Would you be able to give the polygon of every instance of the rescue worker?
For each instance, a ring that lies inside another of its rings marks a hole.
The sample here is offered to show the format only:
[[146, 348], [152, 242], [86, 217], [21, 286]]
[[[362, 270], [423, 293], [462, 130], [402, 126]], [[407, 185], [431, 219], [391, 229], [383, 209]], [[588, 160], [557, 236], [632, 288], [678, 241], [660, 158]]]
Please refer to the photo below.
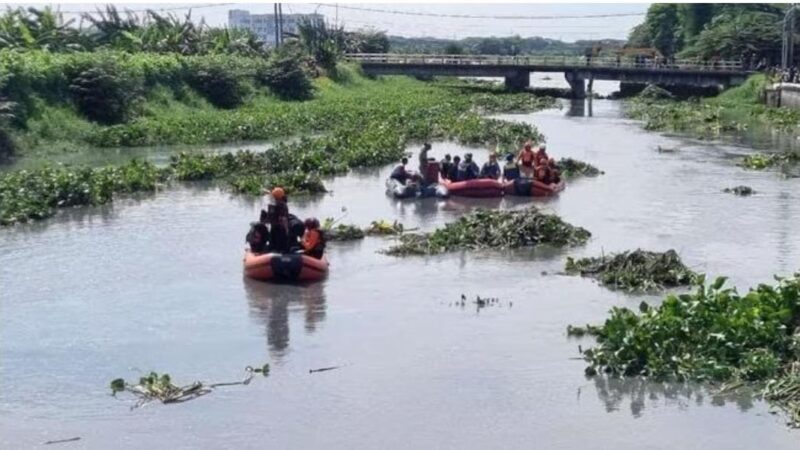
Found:
[[290, 250], [289, 229], [289, 216], [287, 198], [284, 190], [280, 187], [275, 187], [271, 192], [274, 203], [268, 207], [267, 219], [270, 226], [270, 250], [279, 253], [285, 253]]
[[390, 176], [390, 178], [394, 179], [405, 185], [407, 181], [411, 178], [411, 174], [409, 174], [405, 167], [408, 162], [408, 158], [404, 157], [399, 165], [394, 168]]
[[448, 179], [450, 174], [451, 166], [452, 168], [451, 155], [447, 153], [440, 162], [440, 174], [443, 179]]
[[453, 159], [453, 163], [451, 165], [447, 178], [451, 181], [456, 182], [454, 181], [459, 181], [458, 178], [458, 170], [460, 163], [461, 159], [460, 156], [456, 155]]
[[551, 183], [560, 183], [561, 180], [560, 176], [560, 172], [557, 167], [556, 162], [554, 158], [549, 158], [548, 162], [548, 166], [550, 175]]
[[268, 244], [268, 231], [266, 225], [260, 221], [251, 223], [251, 227], [246, 237], [246, 241], [249, 246], [249, 250], [254, 253], [263, 253], [266, 251]]
[[497, 157], [496, 152], [492, 151], [489, 155], [489, 160], [485, 163], [481, 169], [480, 174], [480, 178], [488, 178], [496, 180], [500, 178], [501, 172], [499, 165], [497, 161]]
[[431, 148], [431, 143], [425, 143], [423, 147], [419, 153], [419, 174], [427, 174], [428, 158], [428, 152]]
[[522, 176], [528, 178], [532, 178], [534, 175], [534, 168], [535, 154], [532, 149], [532, 145], [529, 141], [519, 153], [517, 157], [517, 161]]
[[321, 259], [323, 255], [325, 247], [325, 239], [323, 231], [321, 230], [319, 221], [315, 218], [309, 218], [304, 221], [305, 227], [305, 231], [302, 242], [303, 253], [314, 258]]
[[480, 169], [477, 165], [472, 159], [472, 154], [467, 152], [463, 161], [459, 163], [458, 167], [457, 174], [458, 181], [464, 181], [478, 178], [480, 173]]
[[513, 154], [509, 153], [506, 157], [506, 163], [503, 168], [503, 176], [505, 180], [512, 181], [520, 178], [520, 171], [519, 167], [515, 161]]
[[546, 144], [543, 143], [538, 146], [538, 149], [535, 154], [534, 163], [536, 166], [545, 164], [544, 165], [548, 164], [549, 157], [546, 151]]
[[547, 164], [542, 164], [535, 167], [535, 175], [534, 179], [542, 183], [546, 184], [550, 184], [551, 177], [550, 170]]

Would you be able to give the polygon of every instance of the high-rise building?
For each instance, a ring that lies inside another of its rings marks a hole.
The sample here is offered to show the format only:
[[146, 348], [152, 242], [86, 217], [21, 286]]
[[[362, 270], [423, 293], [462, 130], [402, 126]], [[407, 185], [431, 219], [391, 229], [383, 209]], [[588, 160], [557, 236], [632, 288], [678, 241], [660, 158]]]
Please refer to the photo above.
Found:
[[[276, 23], [274, 14], [250, 14], [249, 11], [235, 9], [229, 11], [228, 27], [233, 28], [241, 28], [248, 29], [254, 33], [259, 39], [269, 45], [275, 46], [275, 35]], [[286, 33], [297, 33], [297, 25], [302, 18], [317, 19], [323, 19], [323, 15], [319, 14], [283, 14], [283, 31]]]

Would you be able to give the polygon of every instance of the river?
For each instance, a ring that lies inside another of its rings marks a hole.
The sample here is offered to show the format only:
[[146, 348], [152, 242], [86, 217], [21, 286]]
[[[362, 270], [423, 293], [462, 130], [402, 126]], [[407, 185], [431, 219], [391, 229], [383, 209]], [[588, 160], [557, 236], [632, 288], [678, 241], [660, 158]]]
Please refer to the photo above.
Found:
[[[377, 253], [393, 241], [381, 238], [329, 245], [330, 278], [305, 287], [265, 284], [242, 279], [241, 262], [248, 222], [257, 218], [260, 201], [233, 196], [212, 186], [193, 184], [106, 206], [70, 210], [43, 222], [0, 230], [0, 448], [34, 448], [49, 440], [80, 437], [80, 441], [59, 445], [64, 448], [580, 448], [653, 449], [659, 448], [796, 449], [800, 434], [785, 427], [781, 416], [771, 415], [766, 404], [743, 395], [719, 398], [696, 386], [585, 378], [577, 346], [590, 347], [592, 340], [567, 338], [566, 325], [602, 322], [611, 306], [635, 307], [643, 300], [658, 302], [661, 296], [632, 296], [610, 291], [590, 280], [560, 275], [566, 257], [632, 249], [677, 250], [690, 267], [710, 275], [727, 275], [740, 290], [799, 269], [800, 179], [782, 179], [774, 172], [745, 171], [735, 165], [736, 157], [754, 150], [736, 143], [698, 141], [643, 131], [637, 123], [623, 118], [618, 101], [594, 100], [590, 118], [586, 107], [565, 101], [562, 108], [504, 118], [534, 123], [546, 136], [550, 155], [572, 157], [598, 165], [606, 174], [572, 181], [560, 197], [535, 203], [594, 233], [588, 245], [570, 250], [450, 254], [426, 258], [394, 258]], [[376, 219], [396, 219], [427, 231], [478, 205], [505, 208], [521, 206], [523, 199], [404, 202], [386, 198], [382, 187], [390, 166], [328, 180], [332, 194], [312, 199], [291, 199], [291, 209], [300, 216], [334, 217], [363, 226]], [[222, 387], [205, 397], [179, 405], [151, 405], [133, 410], [130, 396], [110, 397], [107, 383], [114, 378], [134, 379], [151, 370], [170, 373], [175, 383], [236, 381], [246, 365], [272, 364], [269, 378], [255, 378], [249, 386]], [[477, 310], [475, 305], [454, 306], [461, 294], [499, 297], [502, 304]], [[752, 186], [758, 194], [743, 199], [720, 191], [741, 184]], [[453, 143], [434, 143], [434, 156], [468, 151]], [[308, 370], [333, 366], [338, 369], [313, 374]], [[473, 150], [482, 163], [486, 152]]]

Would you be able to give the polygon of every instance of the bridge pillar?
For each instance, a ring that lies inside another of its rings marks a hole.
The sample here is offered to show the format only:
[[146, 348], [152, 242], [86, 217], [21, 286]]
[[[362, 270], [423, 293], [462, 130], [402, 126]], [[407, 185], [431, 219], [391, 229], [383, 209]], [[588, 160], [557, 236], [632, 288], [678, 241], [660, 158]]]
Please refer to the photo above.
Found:
[[579, 99], [586, 99], [586, 93], [585, 80], [577, 74], [573, 72], [565, 72], [565, 77], [570, 86], [572, 93], [572, 98]]
[[521, 70], [514, 73], [513, 75], [505, 77], [505, 83], [506, 87], [510, 90], [520, 90], [527, 89], [530, 85], [530, 72]]

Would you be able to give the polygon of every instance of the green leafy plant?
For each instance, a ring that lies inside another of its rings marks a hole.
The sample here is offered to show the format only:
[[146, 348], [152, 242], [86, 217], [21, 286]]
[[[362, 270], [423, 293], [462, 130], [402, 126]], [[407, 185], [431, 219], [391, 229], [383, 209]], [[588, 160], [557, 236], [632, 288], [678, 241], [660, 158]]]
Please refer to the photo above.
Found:
[[386, 254], [397, 256], [416, 255], [430, 255], [461, 250], [496, 249], [508, 249], [546, 244], [558, 247], [578, 245], [586, 242], [591, 235], [587, 230], [566, 223], [557, 216], [543, 213], [533, 206], [523, 210], [507, 211], [478, 209], [430, 233], [412, 234], [404, 234], [400, 236], [400, 243], [386, 250]]
[[568, 273], [597, 278], [605, 286], [626, 291], [652, 291], [672, 287], [690, 285], [697, 275], [683, 264], [678, 255], [673, 249], [662, 253], [638, 250], [592, 258], [584, 258], [576, 260], [570, 257], [567, 258], [565, 270]]

